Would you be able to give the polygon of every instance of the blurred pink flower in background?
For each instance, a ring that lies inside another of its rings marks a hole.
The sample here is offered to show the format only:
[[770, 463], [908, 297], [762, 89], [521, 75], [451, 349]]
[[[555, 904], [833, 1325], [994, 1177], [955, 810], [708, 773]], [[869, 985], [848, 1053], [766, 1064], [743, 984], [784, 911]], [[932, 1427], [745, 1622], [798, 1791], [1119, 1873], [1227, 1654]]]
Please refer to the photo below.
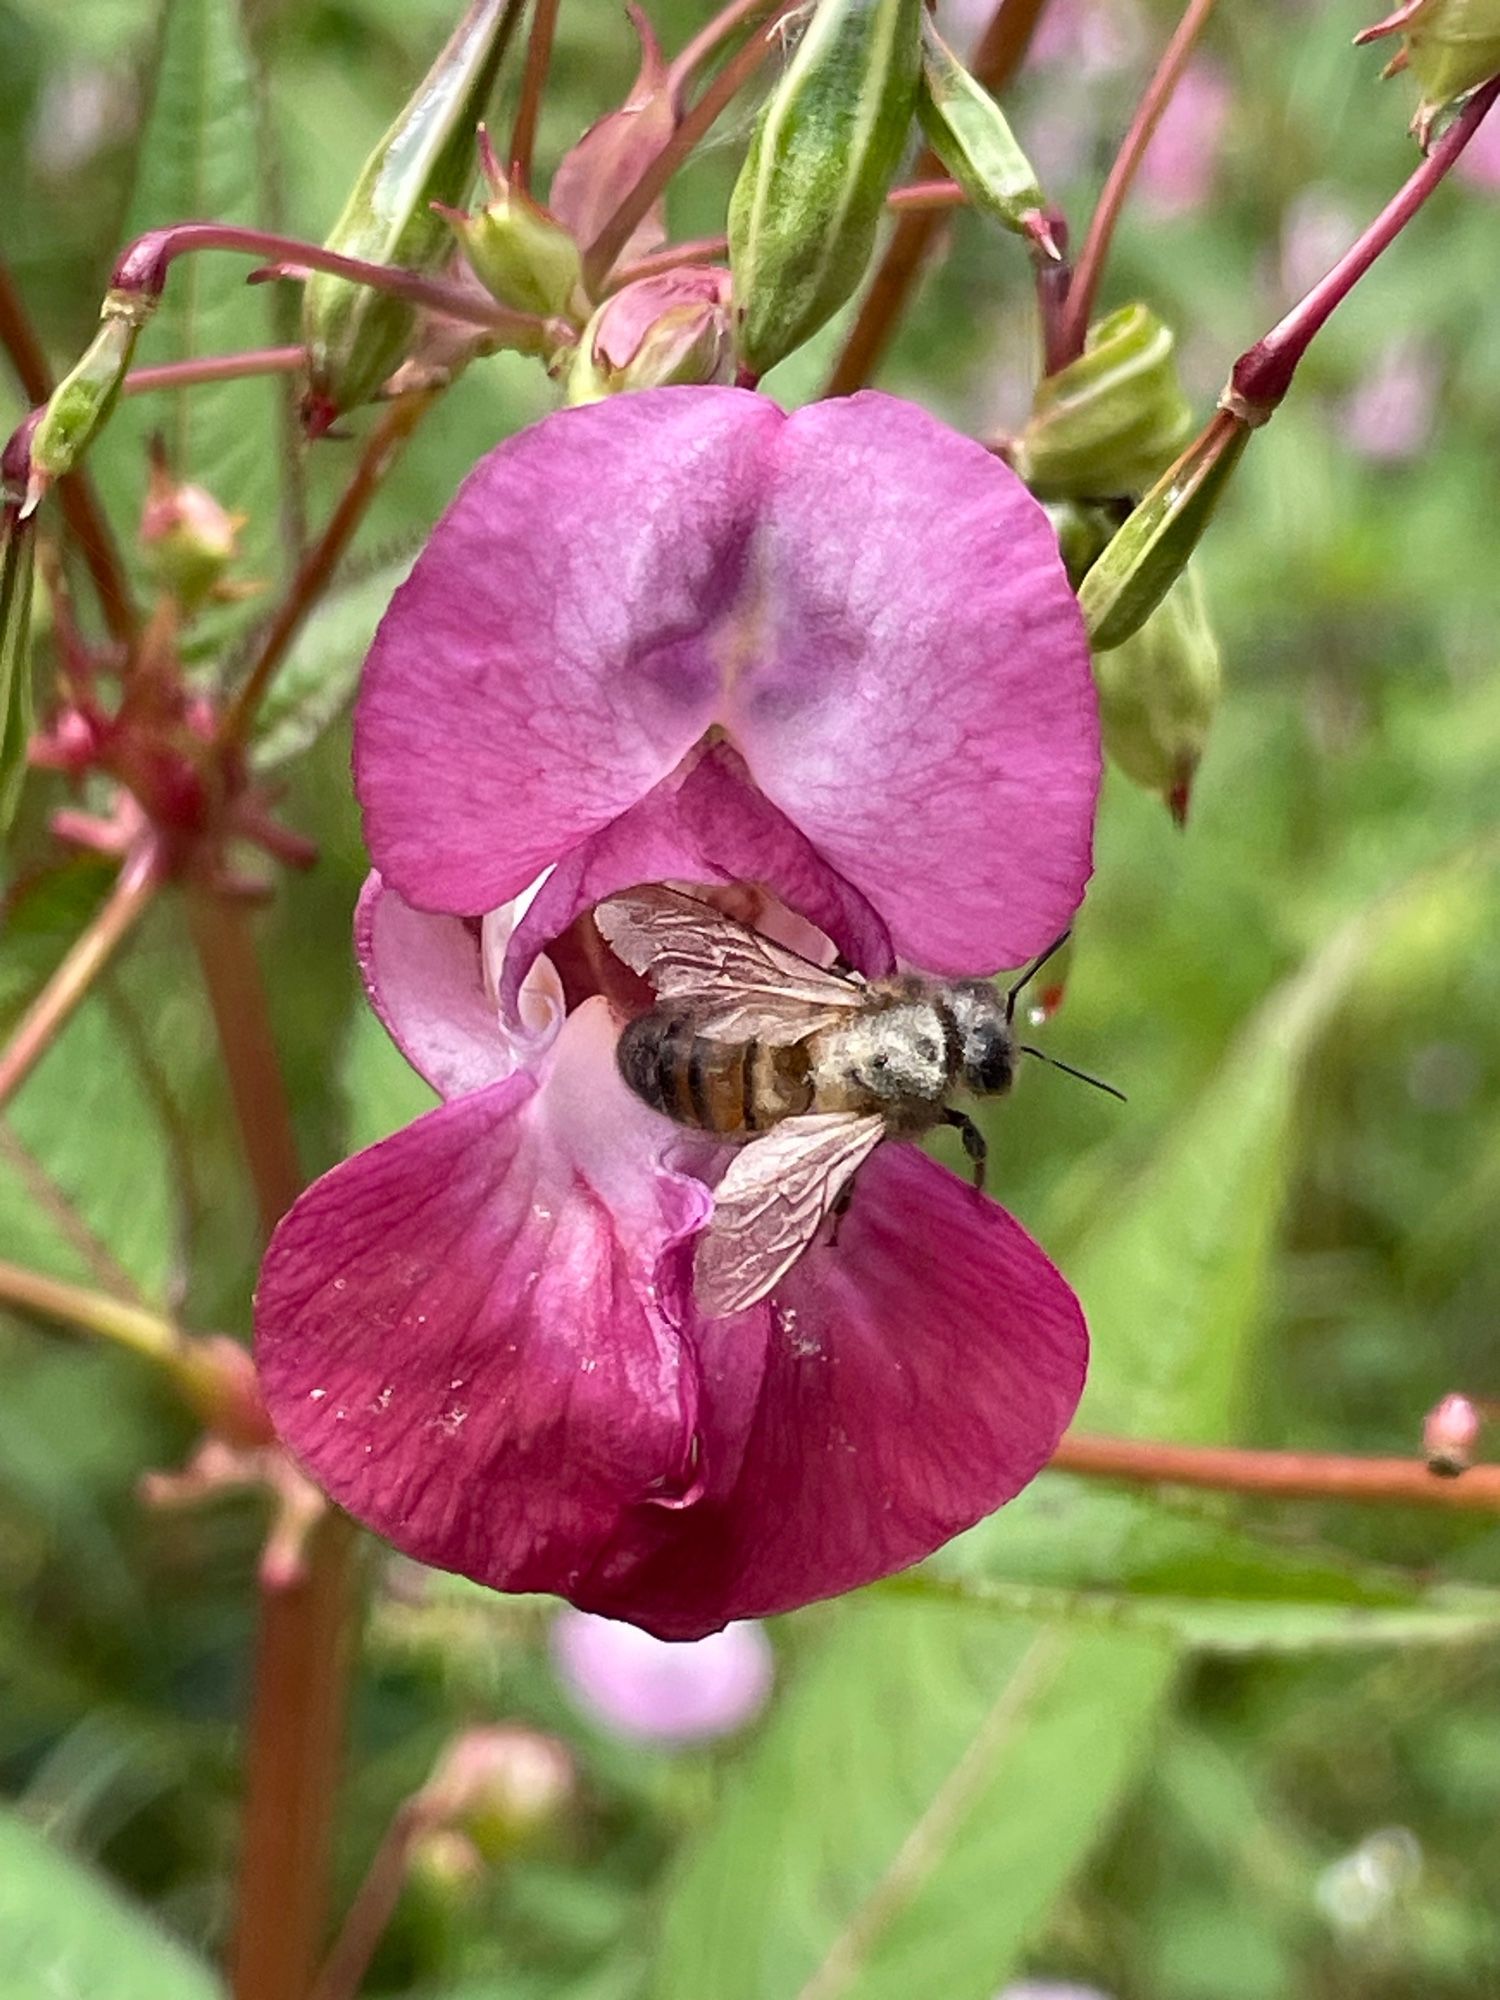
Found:
[[1159, 216], [1186, 214], [1204, 205], [1213, 195], [1234, 95], [1228, 80], [1215, 65], [1202, 59], [1192, 62], [1184, 72], [1141, 161], [1136, 186], [1143, 203]]
[[1500, 119], [1492, 115], [1481, 123], [1453, 169], [1454, 177], [1474, 188], [1489, 194], [1500, 193]]
[[1279, 255], [1278, 283], [1281, 294], [1289, 304], [1305, 295], [1327, 272], [1356, 239], [1362, 226], [1359, 216], [1340, 192], [1326, 184], [1307, 187], [1288, 203], [1283, 218]]
[[1441, 383], [1439, 367], [1429, 344], [1400, 337], [1389, 342], [1345, 401], [1342, 413], [1342, 434], [1352, 449], [1367, 459], [1395, 463], [1417, 458], [1432, 438]]
[[739, 1731], [760, 1712], [771, 1690], [775, 1658], [764, 1630], [754, 1622], [739, 1622], [693, 1642], [668, 1642], [620, 1621], [567, 1609], [552, 1624], [551, 1647], [558, 1674], [581, 1709], [614, 1734], [633, 1739], [681, 1743], [709, 1741]]

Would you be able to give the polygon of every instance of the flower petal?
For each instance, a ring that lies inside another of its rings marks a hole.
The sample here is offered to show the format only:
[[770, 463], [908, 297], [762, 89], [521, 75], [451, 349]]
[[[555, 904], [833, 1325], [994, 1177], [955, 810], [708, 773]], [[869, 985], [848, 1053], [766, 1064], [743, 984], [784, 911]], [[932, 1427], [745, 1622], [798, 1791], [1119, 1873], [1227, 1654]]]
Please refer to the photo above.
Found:
[[1045, 514], [1007, 466], [912, 405], [870, 392], [799, 409], [782, 430], [755, 551], [763, 630], [743, 642], [754, 662], [734, 685], [721, 719], [761, 787], [886, 918], [901, 957], [937, 973], [970, 973], [1017, 965], [1053, 941], [1075, 913], [1090, 871], [1092, 825], [1100, 772], [1097, 713], [1083, 624]]
[[661, 1127], [617, 1079], [608, 1011], [597, 1001], [570, 1017], [548, 1057], [541, 1083], [525, 1072], [442, 1107], [328, 1174], [301, 1198], [273, 1236], [256, 1301], [257, 1357], [264, 1394], [281, 1437], [339, 1503], [413, 1556], [504, 1589], [565, 1591], [615, 1543], [622, 1523], [675, 1504], [693, 1487], [697, 1382], [692, 1362], [655, 1304], [657, 1268], [667, 1249], [699, 1227], [709, 1203], [701, 1184], [664, 1171], [654, 1149]]
[[679, 388], [648, 392], [558, 413], [503, 444], [474, 470], [386, 611], [367, 663], [356, 715], [355, 773], [372, 858], [384, 877], [417, 907], [475, 913], [504, 903], [585, 836], [604, 826], [666, 777], [712, 722], [719, 697], [718, 665], [703, 641], [740, 583], [768, 437], [784, 420], [771, 403], [739, 390]]
[[765, 792], [887, 923], [898, 955], [937, 971], [976, 972], [1019, 963], [1065, 927], [1086, 883], [1099, 764], [1096, 711], [1082, 622], [1046, 518], [1008, 466], [909, 405], [871, 393], [785, 415], [764, 399], [731, 388], [664, 388], [557, 414], [498, 448], [472, 475], [393, 601], [370, 653], [356, 719], [356, 774], [372, 856], [386, 878], [418, 907], [469, 913], [494, 907], [661, 784], [714, 724], [727, 732]]
[[537, 956], [582, 913], [613, 892], [647, 881], [760, 884], [832, 940], [850, 964], [871, 978], [890, 972], [894, 963], [888, 931], [864, 898], [831, 868], [790, 821], [748, 781], [742, 761], [729, 745], [720, 743], [688, 761], [612, 824], [579, 845], [555, 867], [516, 927], [507, 956], [500, 1001], [509, 1014]]
[[576, 1603], [642, 1624], [663, 1637], [692, 1638], [735, 1619], [767, 1615], [866, 1584], [918, 1561], [1018, 1493], [1045, 1464], [1077, 1406], [1086, 1367], [1087, 1335], [1078, 1302], [1055, 1268], [1014, 1219], [911, 1145], [892, 1142], [862, 1169], [835, 1248], [814, 1244], [766, 1306], [707, 1327], [700, 1339], [705, 1492], [695, 1504], [673, 1515], [636, 1513], [631, 1564], [625, 1546], [572, 1593]]

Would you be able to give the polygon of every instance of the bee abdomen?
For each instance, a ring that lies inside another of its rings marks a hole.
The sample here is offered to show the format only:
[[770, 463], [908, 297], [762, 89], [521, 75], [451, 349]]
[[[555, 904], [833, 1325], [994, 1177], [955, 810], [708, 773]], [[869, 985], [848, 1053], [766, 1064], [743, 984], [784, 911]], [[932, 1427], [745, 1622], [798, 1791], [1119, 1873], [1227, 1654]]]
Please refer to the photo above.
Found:
[[742, 1135], [759, 1127], [756, 1105], [757, 1045], [700, 1038], [691, 1017], [655, 1010], [628, 1023], [616, 1049], [619, 1069], [628, 1086], [649, 1106], [684, 1125], [729, 1136]]

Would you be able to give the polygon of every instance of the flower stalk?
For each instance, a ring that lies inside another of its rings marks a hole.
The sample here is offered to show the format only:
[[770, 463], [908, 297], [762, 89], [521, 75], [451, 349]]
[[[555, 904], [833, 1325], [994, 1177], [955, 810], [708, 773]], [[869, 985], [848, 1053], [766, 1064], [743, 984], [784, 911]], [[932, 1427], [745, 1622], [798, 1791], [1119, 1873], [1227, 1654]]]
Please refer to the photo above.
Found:
[[1364, 1457], [1189, 1445], [1071, 1433], [1063, 1438], [1051, 1461], [1052, 1469], [1139, 1485], [1178, 1485], [1271, 1498], [1317, 1500], [1500, 1512], [1500, 1466], [1475, 1467], [1458, 1477], [1443, 1477], [1422, 1459]]

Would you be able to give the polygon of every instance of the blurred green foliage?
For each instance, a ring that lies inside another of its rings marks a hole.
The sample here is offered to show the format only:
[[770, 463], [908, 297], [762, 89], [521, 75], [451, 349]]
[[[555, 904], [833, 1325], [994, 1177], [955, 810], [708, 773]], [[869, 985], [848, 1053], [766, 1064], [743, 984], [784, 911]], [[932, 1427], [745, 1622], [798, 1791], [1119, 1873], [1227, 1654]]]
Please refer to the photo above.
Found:
[[[459, 1897], [412, 1891], [380, 1952], [369, 1991], [432, 2000], [981, 1996], [1023, 1968], [1089, 1980], [1124, 2000], [1490, 2000], [1500, 1979], [1500, 1665], [1485, 1586], [1500, 1583], [1500, 1524], [1393, 1510], [1170, 1508], [1052, 1476], [933, 1565], [933, 1576], [783, 1621], [771, 1719], [740, 1747], [671, 1756], [618, 1743], [574, 1714], [547, 1665], [545, 1609], [442, 1579], [398, 1591], [378, 1551], [338, 1869], [346, 1902], [391, 1812], [459, 1726], [517, 1716], [568, 1739], [583, 1776], [558, 1841]], [[1499, 195], [1449, 186], [1317, 341], [1284, 412], [1254, 441], [1200, 558], [1225, 655], [1227, 695], [1181, 836], [1158, 804], [1111, 776], [1071, 987], [1049, 1045], [1128, 1090], [1129, 1110], [1040, 1071], [993, 1122], [1000, 1189], [1083, 1286], [1099, 1347], [1089, 1420], [1101, 1428], [1376, 1452], [1414, 1451], [1422, 1412], [1452, 1387], [1494, 1394], [1500, 1305], [1500, 940], [1494, 824], [1500, 777], [1500, 402]], [[187, 1421], [131, 1360], [0, 1319], [0, 1786], [26, 1816], [0, 1824], [0, 1992], [196, 1994], [204, 1979], [65, 1858], [84, 1855], [196, 1954], [218, 1953], [229, 1922], [238, 1750], [260, 1514], [249, 1500], [182, 1515], [142, 1511], [135, 1481], [190, 1448]], [[10, 177], [0, 242], [57, 364], [81, 351], [121, 235], [179, 212], [234, 212], [321, 237], [366, 154], [452, 24], [450, 0], [249, 0], [225, 68], [229, 0], [174, 0], [175, 88], [198, 93], [196, 145], [162, 143], [152, 0], [0, 0], [0, 150]], [[2, 1254], [179, 1305], [190, 1325], [246, 1330], [255, 1221], [177, 911], [161, 907], [0, 1125]], [[1174, 324], [1194, 406], [1205, 412], [1233, 357], [1289, 303], [1286, 267], [1310, 234], [1342, 244], [1411, 168], [1407, 99], [1347, 46], [1367, 7], [1225, 4], [1207, 48], [1234, 93], [1212, 200], [1187, 212], [1128, 211], [1101, 304], [1142, 299]], [[348, 924], [364, 866], [340, 727], [312, 742], [405, 558], [478, 452], [551, 404], [537, 368], [505, 357], [473, 368], [428, 421], [371, 516], [343, 595], [319, 615], [285, 676], [262, 756], [289, 780], [288, 815], [323, 851], [260, 920], [305, 1161], [319, 1169], [422, 1109], [427, 1098], [356, 998]], [[1019, 426], [1030, 404], [1034, 334], [1024, 257], [998, 230], [963, 216], [881, 379], [970, 429]], [[268, 500], [286, 433], [276, 391], [254, 384], [153, 412], [225, 504], [254, 509], [253, 572], [274, 581], [337, 489], [353, 447], [325, 441]], [[1006, 100], [1018, 137], [1078, 228], [1171, 10], [1154, 5], [1123, 20], [1120, 64], [1037, 63]], [[103, 892], [101, 865], [53, 865], [47, 782], [32, 785], [0, 959], [0, 1030], [13, 1021]], [[602, 0], [564, 0], [539, 153], [545, 166], [630, 84], [636, 56], [624, 16]], [[222, 348], [270, 339], [296, 301], [243, 290], [239, 265], [211, 259], [140, 353], [169, 359], [190, 308]], [[1431, 437], [1386, 459], [1361, 451], [1349, 400], [1403, 342], [1433, 380]], [[747, 129], [733, 117], [672, 193], [675, 235], [718, 230]], [[144, 423], [131, 413], [95, 455], [121, 522], [140, 504]], [[815, 392], [839, 326], [772, 378], [788, 399]], [[652, 9], [669, 48], [707, 15], [697, 0]], [[204, 651], [233, 647], [255, 603], [211, 628]]]

